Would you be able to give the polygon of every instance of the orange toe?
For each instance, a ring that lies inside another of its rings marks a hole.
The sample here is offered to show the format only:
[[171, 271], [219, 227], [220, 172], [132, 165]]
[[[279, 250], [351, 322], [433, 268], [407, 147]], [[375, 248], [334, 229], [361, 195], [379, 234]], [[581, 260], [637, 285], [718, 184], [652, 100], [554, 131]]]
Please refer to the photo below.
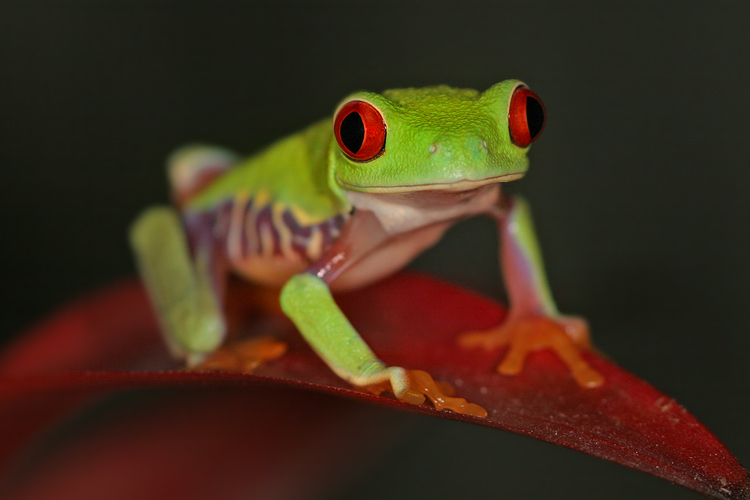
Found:
[[204, 362], [195, 369], [200, 370], [213, 370], [234, 371], [250, 373], [263, 363], [277, 359], [286, 352], [287, 346], [284, 342], [277, 341], [271, 336], [263, 336], [229, 343], [208, 356]]
[[550, 318], [541, 315], [528, 318], [511, 320], [485, 332], [470, 332], [459, 337], [459, 346], [466, 348], [478, 347], [495, 348], [507, 345], [508, 349], [504, 359], [497, 368], [498, 372], [504, 375], [516, 375], [522, 372], [525, 360], [529, 353], [544, 349], [552, 349], [568, 367], [576, 381], [582, 387], [591, 388], [601, 386], [605, 379], [582, 358], [581, 351], [590, 345], [587, 331], [575, 336], [569, 334], [566, 330], [567, 324], [562, 324]]

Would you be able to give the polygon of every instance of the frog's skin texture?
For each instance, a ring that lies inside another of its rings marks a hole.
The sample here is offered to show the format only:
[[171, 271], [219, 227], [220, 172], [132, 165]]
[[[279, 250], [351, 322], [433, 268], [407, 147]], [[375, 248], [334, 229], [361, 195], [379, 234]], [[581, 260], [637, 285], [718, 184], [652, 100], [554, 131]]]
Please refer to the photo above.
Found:
[[196, 145], [174, 153], [168, 167], [176, 207], [153, 207], [140, 216], [131, 230], [131, 242], [171, 352], [194, 367], [221, 345], [227, 331], [221, 308], [226, 274], [233, 271], [249, 280], [280, 288], [281, 307], [313, 348], [336, 374], [358, 387], [389, 383], [395, 395], [405, 400], [411, 381], [407, 369], [387, 366], [376, 357], [337, 306], [330, 292], [360, 287], [394, 273], [431, 245], [455, 222], [481, 213], [495, 218], [502, 238], [501, 257], [511, 307], [508, 321], [493, 330], [459, 336], [457, 349], [509, 345], [510, 350], [498, 371], [511, 375], [520, 371], [527, 351], [546, 347], [556, 350], [582, 386], [596, 386], [603, 381], [579, 356], [579, 348], [588, 346], [585, 321], [560, 315], [551, 296], [526, 202], [501, 193], [500, 183], [520, 178], [528, 170], [527, 146], [541, 131], [544, 116], [541, 101], [518, 80], [505, 80], [482, 92], [446, 87], [392, 90], [381, 93], [357, 92], [344, 99], [334, 115], [276, 143], [244, 161], [219, 148]]

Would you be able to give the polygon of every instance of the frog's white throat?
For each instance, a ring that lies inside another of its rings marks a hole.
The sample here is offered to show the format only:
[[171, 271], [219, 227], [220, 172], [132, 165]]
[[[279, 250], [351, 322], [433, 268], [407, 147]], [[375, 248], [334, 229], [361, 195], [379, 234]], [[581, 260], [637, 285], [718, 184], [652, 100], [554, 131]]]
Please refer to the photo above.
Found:
[[498, 202], [500, 194], [500, 184], [496, 183], [464, 191], [428, 190], [394, 193], [369, 193], [345, 190], [347, 197], [355, 209], [372, 211], [388, 234], [399, 234], [440, 222], [464, 218], [490, 211]]

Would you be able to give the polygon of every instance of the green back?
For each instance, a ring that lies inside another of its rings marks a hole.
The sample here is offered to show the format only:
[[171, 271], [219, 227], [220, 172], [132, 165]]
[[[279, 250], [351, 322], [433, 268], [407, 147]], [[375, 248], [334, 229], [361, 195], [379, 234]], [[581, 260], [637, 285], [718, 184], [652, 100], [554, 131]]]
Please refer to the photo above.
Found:
[[258, 205], [279, 204], [290, 210], [302, 225], [318, 224], [332, 217], [350, 210], [349, 202], [332, 179], [328, 159], [333, 134], [330, 118], [319, 122], [300, 132], [280, 140], [259, 153], [241, 162], [208, 186], [187, 204], [186, 209], [202, 211], [211, 209], [229, 200], [252, 197]]

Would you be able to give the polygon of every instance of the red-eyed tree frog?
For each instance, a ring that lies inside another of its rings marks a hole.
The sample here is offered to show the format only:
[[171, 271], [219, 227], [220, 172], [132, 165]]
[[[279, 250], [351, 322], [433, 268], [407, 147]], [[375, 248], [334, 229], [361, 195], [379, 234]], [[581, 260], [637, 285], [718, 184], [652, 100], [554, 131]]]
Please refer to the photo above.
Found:
[[358, 387], [387, 386], [399, 399], [421, 405], [425, 391], [414, 371], [384, 364], [361, 338], [335, 303], [330, 292], [361, 287], [396, 272], [421, 252], [436, 243], [453, 223], [482, 213], [496, 219], [501, 237], [501, 261], [511, 308], [507, 320], [489, 331], [464, 333], [457, 338], [457, 349], [510, 347], [497, 370], [509, 376], [521, 372], [527, 351], [551, 347], [570, 369], [577, 382], [586, 388], [600, 385], [604, 379], [580, 357], [580, 349], [589, 347], [586, 323], [580, 318], [561, 316], [551, 296], [526, 201], [501, 192], [501, 183], [521, 178], [528, 169], [527, 150], [544, 128], [545, 112], [541, 99], [519, 80], [505, 80], [483, 92], [442, 86], [353, 93], [341, 102], [333, 116], [281, 140], [244, 161], [222, 148], [203, 146], [186, 147], [172, 155], [168, 167], [175, 207], [155, 207], [144, 211], [131, 228], [131, 241], [141, 274], [158, 315], [170, 352], [195, 368], [221, 346], [227, 332], [222, 303], [227, 273], [235, 272], [248, 280], [279, 288], [281, 308], [320, 357], [341, 378]]

